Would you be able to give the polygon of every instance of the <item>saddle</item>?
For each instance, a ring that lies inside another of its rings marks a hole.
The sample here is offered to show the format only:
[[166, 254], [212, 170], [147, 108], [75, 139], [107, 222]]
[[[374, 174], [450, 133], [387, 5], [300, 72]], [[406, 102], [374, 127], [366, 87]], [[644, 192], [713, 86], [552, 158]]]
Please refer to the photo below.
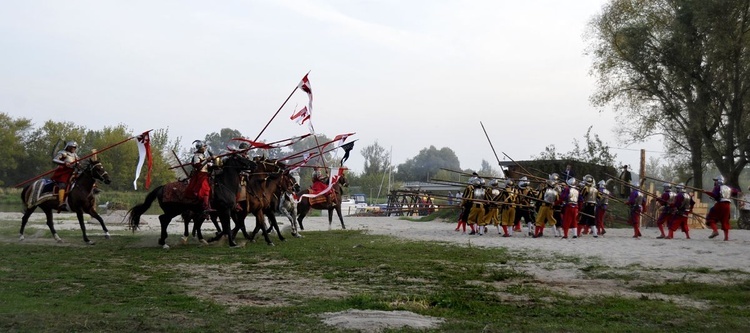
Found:
[[24, 198], [24, 202], [27, 208], [30, 208], [38, 205], [44, 202], [52, 200], [58, 200], [57, 187], [56, 182], [49, 179], [40, 179], [31, 184], [30, 188], [26, 193]]
[[314, 197], [309, 198], [310, 205], [335, 202], [336, 198], [336, 192], [332, 190], [328, 192], [328, 193]]
[[199, 204], [200, 202], [198, 198], [192, 196], [188, 197], [186, 193], [186, 189], [188, 185], [188, 181], [176, 181], [164, 185], [162, 202], [167, 202], [178, 203], [195, 204]]

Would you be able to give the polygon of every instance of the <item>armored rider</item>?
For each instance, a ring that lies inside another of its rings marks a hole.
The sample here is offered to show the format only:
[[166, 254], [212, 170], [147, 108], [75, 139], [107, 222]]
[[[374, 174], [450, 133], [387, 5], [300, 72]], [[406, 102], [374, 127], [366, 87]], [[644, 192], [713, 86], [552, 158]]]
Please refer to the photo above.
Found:
[[203, 141], [197, 140], [192, 143], [194, 143], [195, 151], [191, 160], [192, 170], [189, 183], [186, 189], [186, 196], [191, 197], [198, 198], [202, 204], [203, 213], [207, 215], [209, 213], [215, 211], [211, 208], [210, 201], [210, 194], [211, 190], [210, 183], [210, 171], [213, 167], [213, 163], [207, 150], [207, 146]]
[[80, 165], [78, 161], [79, 158], [76, 152], [78, 144], [74, 141], [68, 141], [64, 149], [58, 152], [53, 159], [52, 162], [58, 165], [50, 179], [57, 183], [58, 189], [59, 209], [61, 210], [65, 209], [65, 196], [67, 188]]

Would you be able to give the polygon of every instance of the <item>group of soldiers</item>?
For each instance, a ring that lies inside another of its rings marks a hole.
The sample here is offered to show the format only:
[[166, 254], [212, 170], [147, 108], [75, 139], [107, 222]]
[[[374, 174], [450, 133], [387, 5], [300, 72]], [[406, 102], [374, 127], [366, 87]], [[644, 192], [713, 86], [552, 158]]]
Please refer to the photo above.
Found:
[[592, 234], [594, 238], [606, 233], [604, 226], [604, 216], [609, 202], [610, 194], [604, 181], [597, 183], [591, 175], [585, 175], [580, 183], [572, 176], [566, 181], [562, 181], [557, 173], [550, 174], [547, 180], [533, 188], [527, 177], [522, 177], [516, 182], [512, 179], [492, 179], [488, 184], [475, 173], [464, 190], [461, 204], [463, 209], [460, 217], [458, 230], [468, 224], [471, 229], [470, 234], [482, 235], [488, 232], [488, 225], [494, 225], [503, 237], [512, 237], [514, 232], [522, 231], [522, 218], [528, 227], [528, 236], [543, 237], [545, 227], [551, 227], [555, 237], [569, 238], [569, 230], [574, 229], [573, 239], [585, 234]]
[[[580, 181], [573, 177], [563, 181], [557, 173], [552, 174], [537, 186], [533, 187], [527, 177], [522, 177], [516, 182], [512, 179], [491, 179], [488, 183], [474, 172], [464, 190], [461, 204], [462, 210], [456, 231], [470, 227], [470, 234], [482, 235], [488, 232], [488, 226], [494, 225], [503, 237], [511, 237], [515, 231], [522, 232], [522, 218], [527, 226], [527, 235], [536, 238], [544, 236], [545, 227], [550, 227], [555, 236], [565, 239], [569, 237], [576, 238], [589, 234], [595, 238], [606, 233], [604, 219], [610, 199], [617, 200], [628, 206], [628, 222], [633, 228], [633, 239], [642, 237], [640, 229], [641, 218], [648, 196], [653, 196], [660, 208], [660, 213], [657, 222], [661, 235], [656, 238], [669, 239], [674, 238], [674, 232], [680, 229], [689, 240], [688, 216], [692, 213], [695, 202], [683, 183], [675, 184], [663, 183], [664, 191], [660, 197], [656, 197], [628, 183], [620, 184], [628, 187], [627, 201], [621, 201], [611, 195], [606, 182], [602, 180], [597, 183], [591, 175], [584, 175]], [[730, 198], [738, 196], [738, 191], [725, 185], [723, 177], [719, 175], [715, 180], [713, 191], [703, 191], [716, 201], [706, 218], [707, 223], [713, 230], [710, 239], [719, 235], [717, 225], [721, 225], [726, 241], [729, 235]], [[568, 234], [572, 228], [573, 234]]]

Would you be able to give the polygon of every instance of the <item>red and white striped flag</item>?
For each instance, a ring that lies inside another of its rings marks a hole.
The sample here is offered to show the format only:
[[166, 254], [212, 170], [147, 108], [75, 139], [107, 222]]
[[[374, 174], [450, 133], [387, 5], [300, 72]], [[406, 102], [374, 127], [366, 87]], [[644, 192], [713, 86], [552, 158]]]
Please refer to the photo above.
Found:
[[309, 120], [310, 118], [310, 114], [307, 107], [303, 105], [303, 108], [293, 114], [290, 118], [290, 119], [295, 121], [297, 124], [301, 125], [305, 123], [305, 121]]

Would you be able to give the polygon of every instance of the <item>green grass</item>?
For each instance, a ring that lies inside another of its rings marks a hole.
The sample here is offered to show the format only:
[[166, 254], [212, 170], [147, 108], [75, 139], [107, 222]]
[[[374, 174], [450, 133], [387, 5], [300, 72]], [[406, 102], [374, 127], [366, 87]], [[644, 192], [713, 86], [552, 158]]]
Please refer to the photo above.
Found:
[[[463, 247], [432, 242], [413, 242], [356, 231], [307, 232], [304, 239], [292, 239], [269, 248], [260, 241], [235, 250], [221, 246], [176, 245], [167, 251], [158, 247], [156, 234], [115, 232], [112, 241], [93, 236], [98, 245], [82, 246], [79, 230], [63, 230], [60, 235], [69, 243], [55, 244], [43, 225], [32, 226], [45, 232], [33, 242], [18, 242], [16, 222], [0, 220], [0, 332], [73, 332], [77, 331], [114, 332], [203, 332], [207, 331], [302, 332], [328, 332], [332, 329], [321, 322], [319, 314], [351, 309], [406, 310], [447, 320], [436, 331], [463, 332], [539, 332], [562, 331], [591, 332], [651, 332], [655, 331], [698, 332], [706, 331], [739, 332], [750, 325], [747, 301], [750, 297], [750, 285], [747, 281], [732, 285], [710, 285], [691, 283], [673, 283], [632, 287], [647, 296], [641, 298], [601, 297], [575, 297], [554, 292], [525, 273], [513, 268], [522, 260], [531, 260], [500, 248]], [[650, 293], [677, 295], [707, 301], [709, 309], [700, 310], [648, 297]], [[587, 274], [607, 273], [607, 266], [585, 263], [570, 256], [566, 261], [578, 263]], [[279, 301], [275, 305], [233, 304], [223, 300]], [[342, 295], [333, 297], [320, 296], [323, 290]], [[261, 281], [268, 283], [256, 289], [250, 288]], [[177, 241], [177, 235], [170, 235], [170, 245]], [[544, 266], [542, 259], [532, 259]]]

